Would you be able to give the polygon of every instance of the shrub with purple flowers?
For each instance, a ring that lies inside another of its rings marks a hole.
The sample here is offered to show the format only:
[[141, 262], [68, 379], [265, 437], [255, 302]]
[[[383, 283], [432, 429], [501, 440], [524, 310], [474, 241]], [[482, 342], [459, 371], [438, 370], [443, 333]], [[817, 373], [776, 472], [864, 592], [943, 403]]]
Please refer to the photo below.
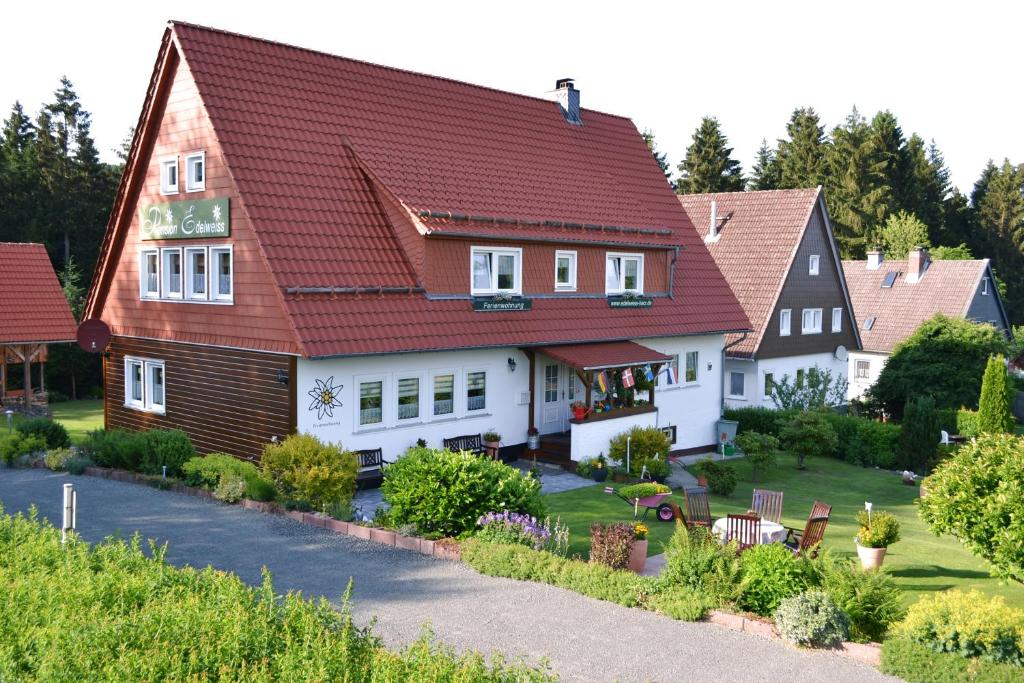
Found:
[[502, 512], [489, 512], [478, 519], [478, 526], [482, 528], [477, 534], [478, 538], [485, 541], [497, 543], [524, 545], [536, 549], [542, 549], [551, 537], [551, 531], [547, 524], [539, 522], [535, 516], [513, 512], [504, 511]]

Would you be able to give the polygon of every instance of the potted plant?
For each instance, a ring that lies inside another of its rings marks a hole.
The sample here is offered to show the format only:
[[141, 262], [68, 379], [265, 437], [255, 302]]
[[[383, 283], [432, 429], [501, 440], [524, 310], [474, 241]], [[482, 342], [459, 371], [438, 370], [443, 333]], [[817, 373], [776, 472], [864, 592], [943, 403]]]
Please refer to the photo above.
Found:
[[539, 447], [539, 430], [535, 427], [530, 427], [528, 430], [527, 448], [531, 450], [537, 450]]
[[482, 435], [482, 439], [484, 447], [490, 449], [498, 449], [501, 439], [501, 435], [493, 429], [485, 431]]
[[859, 512], [857, 518], [859, 529], [855, 541], [859, 558], [864, 569], [875, 569], [882, 565], [888, 546], [900, 540], [900, 525], [894, 514], [884, 511], [872, 513], [870, 504], [866, 504], [866, 509]]
[[604, 455], [600, 454], [592, 463], [592, 470], [591, 474], [592, 478], [595, 482], [604, 482], [608, 476], [608, 472], [607, 463]]
[[633, 525], [634, 537], [633, 543], [631, 547], [628, 566], [630, 570], [638, 574], [643, 572], [646, 562], [648, 547], [648, 538], [649, 528], [643, 523], [638, 522]]
[[587, 409], [586, 404], [581, 401], [574, 401], [571, 405], [571, 409], [573, 413], [574, 419], [579, 420], [584, 420], [587, 414]]
[[617, 465], [609, 469], [614, 482], [621, 483], [627, 481], [628, 473], [625, 468], [620, 465]]

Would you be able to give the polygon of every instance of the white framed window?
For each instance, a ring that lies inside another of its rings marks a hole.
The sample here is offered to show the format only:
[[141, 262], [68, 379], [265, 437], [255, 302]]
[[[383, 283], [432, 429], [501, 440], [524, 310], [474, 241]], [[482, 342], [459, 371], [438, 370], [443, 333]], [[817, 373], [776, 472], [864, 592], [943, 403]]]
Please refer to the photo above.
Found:
[[832, 316], [831, 331], [834, 333], [838, 333], [842, 331], [842, 308], [832, 308]]
[[516, 248], [471, 247], [471, 295], [500, 294], [521, 294], [522, 249]]
[[182, 250], [178, 248], [162, 248], [161, 253], [161, 263], [162, 273], [161, 294], [162, 298], [181, 299], [183, 295], [182, 260]]
[[409, 420], [418, 420], [421, 416], [421, 387], [423, 383], [421, 375], [416, 375], [399, 376], [396, 381], [396, 401], [397, 409], [396, 418], [399, 422]]
[[680, 382], [679, 369], [680, 358], [678, 354], [673, 354], [670, 359], [660, 370], [655, 379], [655, 385], [660, 388], [678, 386]]
[[791, 309], [783, 309], [780, 311], [779, 326], [779, 332], [780, 336], [789, 336], [791, 333]]
[[159, 162], [160, 176], [160, 191], [162, 195], [178, 194], [178, 160], [177, 156], [161, 158]]
[[809, 275], [815, 276], [819, 275], [820, 259], [820, 255], [809, 255]]
[[643, 293], [643, 254], [608, 253], [606, 259], [606, 294]]
[[685, 371], [683, 380], [687, 384], [692, 384], [697, 382], [699, 378], [699, 351], [688, 351], [685, 355]]
[[432, 380], [432, 391], [433, 417], [440, 417], [455, 416], [455, 384], [456, 374], [454, 370], [443, 370], [433, 373]]
[[207, 251], [206, 247], [188, 247], [184, 249], [185, 265], [185, 290], [187, 299], [200, 300], [206, 300], [208, 296], [208, 272]]
[[813, 309], [803, 309], [802, 314], [802, 323], [801, 334], [814, 334], [821, 333], [822, 329], [822, 309], [817, 308]]
[[763, 390], [765, 398], [770, 398], [774, 392], [775, 383], [774, 382], [774, 372], [765, 372], [764, 377]]
[[205, 152], [192, 152], [185, 156], [185, 169], [186, 173], [185, 184], [185, 192], [191, 192], [200, 191], [205, 189]]
[[746, 377], [745, 373], [737, 371], [730, 371], [728, 388], [730, 397], [735, 398], [746, 398], [745, 376]]
[[156, 249], [145, 249], [140, 252], [140, 297], [145, 298], [156, 299], [160, 297], [159, 269], [159, 251]]
[[229, 245], [224, 246], [210, 247], [209, 254], [210, 270], [211, 274], [209, 287], [212, 300], [229, 302], [233, 300], [233, 248]]
[[984, 277], [982, 283], [982, 288], [981, 295], [989, 295], [989, 277]]
[[855, 379], [860, 380], [869, 380], [870, 376], [870, 360], [857, 360], [855, 363]]
[[577, 255], [575, 251], [555, 251], [555, 290], [574, 291], [577, 286]]
[[358, 415], [357, 426], [362, 427], [372, 427], [382, 424], [384, 420], [384, 377], [365, 377], [357, 380], [357, 399]]
[[482, 370], [466, 371], [466, 412], [470, 413], [484, 411], [486, 408], [486, 371]]
[[802, 388], [804, 385], [805, 374], [806, 374], [804, 369], [801, 368], [796, 370], [796, 374], [795, 383], [796, 388]]
[[125, 399], [123, 405], [136, 410], [164, 414], [166, 407], [165, 368], [164, 361], [131, 357], [125, 357], [124, 362]]

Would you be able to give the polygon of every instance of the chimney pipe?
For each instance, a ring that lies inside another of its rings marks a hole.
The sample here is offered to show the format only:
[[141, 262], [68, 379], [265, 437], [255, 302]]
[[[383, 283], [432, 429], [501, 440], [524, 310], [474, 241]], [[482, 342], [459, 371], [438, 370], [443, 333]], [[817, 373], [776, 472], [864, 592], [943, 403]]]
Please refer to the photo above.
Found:
[[867, 270], [877, 270], [881, 265], [884, 259], [882, 251], [878, 248], [874, 248], [867, 253], [867, 264], [866, 266]]
[[920, 281], [928, 268], [930, 262], [927, 249], [921, 246], [917, 246], [910, 251], [908, 255], [908, 272], [906, 282], [911, 284]]
[[575, 125], [582, 125], [580, 105], [580, 91], [574, 88], [574, 80], [571, 78], [561, 78], [556, 81], [555, 92], [555, 99], [559, 106], [563, 115], [568, 123]]
[[718, 235], [717, 224], [717, 202], [713, 199], [710, 204], [710, 217], [709, 236], [713, 239], [717, 239]]

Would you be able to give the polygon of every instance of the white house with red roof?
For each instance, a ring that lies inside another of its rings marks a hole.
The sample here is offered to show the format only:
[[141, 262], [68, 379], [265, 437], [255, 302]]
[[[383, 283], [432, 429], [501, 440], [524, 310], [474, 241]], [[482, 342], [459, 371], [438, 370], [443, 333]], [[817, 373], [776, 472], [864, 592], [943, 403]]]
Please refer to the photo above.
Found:
[[[256, 458], [265, 443], [296, 430], [393, 459], [421, 439], [436, 447], [449, 438], [495, 430], [502, 435], [502, 455], [519, 456], [532, 429], [543, 437], [539, 455], [567, 462], [606, 451], [609, 436], [637, 424], [665, 427], [677, 452], [714, 445], [722, 402], [721, 373], [725, 335], [749, 329], [746, 316], [630, 120], [580, 107], [580, 91], [563, 78], [549, 98], [530, 97], [357, 61], [174, 21], [166, 29], [103, 247], [86, 314], [106, 321], [114, 334], [106, 356], [107, 427], [177, 427], [189, 432], [199, 449]], [[581, 403], [585, 417], [575, 419], [572, 403]]]

